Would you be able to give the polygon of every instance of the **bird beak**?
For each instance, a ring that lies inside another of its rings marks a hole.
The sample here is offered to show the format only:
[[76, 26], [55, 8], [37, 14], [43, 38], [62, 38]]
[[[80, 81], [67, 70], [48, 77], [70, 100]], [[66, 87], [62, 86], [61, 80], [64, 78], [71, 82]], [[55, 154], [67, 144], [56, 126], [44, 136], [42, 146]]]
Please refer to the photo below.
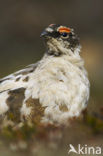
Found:
[[47, 37], [48, 36], [48, 32], [44, 30], [41, 34], [40, 37]]

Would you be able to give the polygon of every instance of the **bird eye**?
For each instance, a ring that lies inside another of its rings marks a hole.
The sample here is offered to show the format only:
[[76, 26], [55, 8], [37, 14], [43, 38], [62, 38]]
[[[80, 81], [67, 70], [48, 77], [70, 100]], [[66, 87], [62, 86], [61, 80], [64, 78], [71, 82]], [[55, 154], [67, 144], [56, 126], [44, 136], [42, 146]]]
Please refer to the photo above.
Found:
[[60, 35], [64, 38], [67, 38], [68, 37], [68, 33], [64, 32]]

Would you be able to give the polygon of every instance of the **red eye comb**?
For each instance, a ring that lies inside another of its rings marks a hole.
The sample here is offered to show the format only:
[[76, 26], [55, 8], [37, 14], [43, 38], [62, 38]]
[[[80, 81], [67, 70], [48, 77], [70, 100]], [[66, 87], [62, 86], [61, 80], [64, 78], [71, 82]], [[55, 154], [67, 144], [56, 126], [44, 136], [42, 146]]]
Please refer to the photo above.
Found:
[[61, 33], [66, 32], [67, 33], [71, 32], [70, 28], [62, 27], [60, 27], [58, 31]]

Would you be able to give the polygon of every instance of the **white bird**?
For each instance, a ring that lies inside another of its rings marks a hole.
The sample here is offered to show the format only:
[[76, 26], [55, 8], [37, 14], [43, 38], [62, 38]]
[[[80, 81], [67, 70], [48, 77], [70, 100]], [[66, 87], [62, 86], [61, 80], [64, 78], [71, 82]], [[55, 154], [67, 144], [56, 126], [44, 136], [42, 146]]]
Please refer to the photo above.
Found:
[[82, 111], [86, 109], [89, 96], [89, 83], [87, 73], [84, 67], [84, 62], [80, 55], [80, 47], [79, 40], [73, 29], [68, 27], [54, 24], [51, 24], [45, 29], [41, 35], [45, 39], [46, 51], [42, 59], [35, 64], [29, 65], [24, 69], [10, 75], [0, 80], [0, 116], [4, 117], [5, 115], [9, 118], [13, 117], [17, 121], [23, 121], [28, 120], [36, 122], [34, 123], [39, 123], [59, 125], [68, 125], [69, 121], [70, 120], [75, 117], [77, 118], [81, 115]]

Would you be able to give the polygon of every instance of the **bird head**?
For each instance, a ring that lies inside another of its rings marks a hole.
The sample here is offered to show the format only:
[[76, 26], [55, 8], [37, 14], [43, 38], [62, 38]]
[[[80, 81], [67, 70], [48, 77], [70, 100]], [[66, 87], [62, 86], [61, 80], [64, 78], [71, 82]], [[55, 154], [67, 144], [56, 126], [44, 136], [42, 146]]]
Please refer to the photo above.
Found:
[[74, 32], [74, 29], [64, 26], [60, 25], [53, 24], [49, 25], [41, 34], [41, 37], [43, 37], [45, 41], [47, 49], [47, 53], [51, 55], [59, 56], [63, 54], [68, 54], [75, 53], [75, 51], [77, 52], [80, 46], [79, 42], [79, 38], [77, 36]]

